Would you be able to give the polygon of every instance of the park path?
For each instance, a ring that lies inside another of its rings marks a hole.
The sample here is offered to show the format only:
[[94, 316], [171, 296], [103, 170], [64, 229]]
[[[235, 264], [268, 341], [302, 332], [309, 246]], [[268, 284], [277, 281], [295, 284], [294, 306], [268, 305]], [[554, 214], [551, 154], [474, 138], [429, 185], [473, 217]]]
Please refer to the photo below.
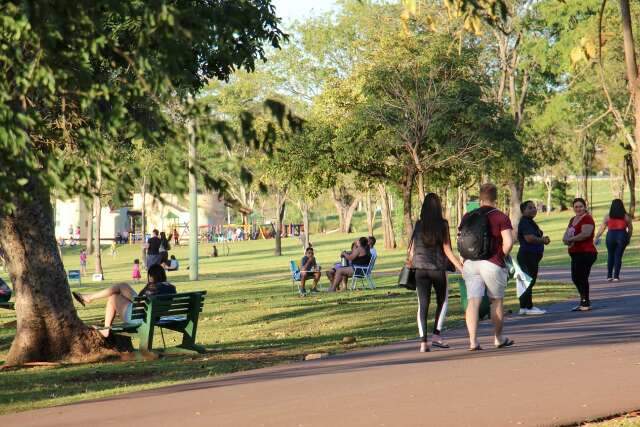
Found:
[[[592, 295], [594, 310], [588, 313], [569, 312], [575, 301], [562, 302], [549, 307], [548, 315], [537, 317], [510, 316], [506, 321], [505, 332], [517, 342], [509, 349], [493, 350], [490, 323], [484, 321], [480, 333], [484, 351], [468, 353], [465, 330], [459, 329], [446, 332], [453, 349], [422, 354], [417, 351], [418, 342], [410, 341], [353, 352], [317, 361], [303, 362], [232, 374], [196, 382], [119, 396], [101, 400], [26, 412], [0, 417], [1, 426], [113, 426], [133, 425], [177, 426], [454, 426], [565, 425], [640, 409], [640, 270], [625, 273], [625, 281], [615, 284], [605, 282], [602, 270], [595, 270], [592, 276]], [[540, 280], [569, 280], [566, 271], [544, 270]]]

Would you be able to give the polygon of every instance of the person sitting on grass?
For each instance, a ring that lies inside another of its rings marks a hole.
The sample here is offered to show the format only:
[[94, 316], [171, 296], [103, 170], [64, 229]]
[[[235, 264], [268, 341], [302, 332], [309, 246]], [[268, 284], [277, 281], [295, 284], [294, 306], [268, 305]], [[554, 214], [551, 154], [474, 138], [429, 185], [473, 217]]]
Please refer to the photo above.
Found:
[[170, 271], [175, 271], [179, 269], [179, 265], [178, 261], [175, 256], [176, 255], [171, 255], [169, 261], [167, 262], [162, 263], [162, 266], [165, 270]]
[[72, 292], [72, 295], [83, 307], [99, 299], [107, 299], [105, 310], [104, 328], [98, 331], [106, 338], [109, 336], [111, 326], [117, 313], [125, 323], [140, 323], [142, 320], [132, 320], [133, 300], [138, 296], [149, 296], [167, 294], [175, 294], [176, 290], [175, 286], [167, 282], [166, 273], [160, 265], [156, 264], [148, 268], [148, 283], [138, 294], [128, 283], [122, 283], [114, 285], [106, 289], [90, 294], [83, 294], [76, 292]]
[[356, 244], [354, 248], [350, 253], [344, 252], [340, 255], [348, 261], [349, 266], [336, 269], [335, 275], [329, 291], [334, 292], [343, 280], [354, 275], [353, 265], [364, 266], [368, 266], [371, 259], [371, 254], [369, 250], [368, 241], [367, 237], [361, 237], [355, 242]]
[[307, 278], [313, 278], [313, 286], [310, 291], [313, 292], [318, 292], [317, 286], [319, 281], [321, 277], [320, 267], [317, 263], [316, 259], [314, 255], [314, 251], [312, 247], [308, 247], [305, 252], [305, 256], [301, 259], [300, 292], [302, 296], [306, 295], [305, 282]]

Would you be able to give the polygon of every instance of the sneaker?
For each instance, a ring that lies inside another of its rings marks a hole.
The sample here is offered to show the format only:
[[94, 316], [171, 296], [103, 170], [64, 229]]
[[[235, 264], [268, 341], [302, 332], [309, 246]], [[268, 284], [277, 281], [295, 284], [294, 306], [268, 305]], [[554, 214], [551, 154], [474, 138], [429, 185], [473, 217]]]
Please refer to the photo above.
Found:
[[613, 282], [618, 282], [621, 280], [619, 278], [615, 278], [614, 277]]
[[571, 309], [571, 311], [575, 312], [580, 311], [582, 306], [580, 305], [578, 305]]
[[531, 309], [526, 309], [527, 313], [525, 314], [530, 315], [542, 315], [546, 314], [546, 310], [543, 310], [536, 307], [532, 307]]
[[305, 289], [300, 289], [299, 291], [299, 295], [302, 297], [304, 297], [308, 294], [307, 293]]
[[321, 291], [316, 288], [312, 288], [310, 291], [310, 292], [314, 293], [318, 293]]
[[589, 311], [591, 310], [591, 306], [580, 306], [578, 311]]
[[612, 282], [613, 280], [613, 278], [609, 277], [607, 279], [608, 282]]
[[528, 314], [528, 310], [525, 308], [520, 308], [518, 314], [519, 315], [526, 315]]

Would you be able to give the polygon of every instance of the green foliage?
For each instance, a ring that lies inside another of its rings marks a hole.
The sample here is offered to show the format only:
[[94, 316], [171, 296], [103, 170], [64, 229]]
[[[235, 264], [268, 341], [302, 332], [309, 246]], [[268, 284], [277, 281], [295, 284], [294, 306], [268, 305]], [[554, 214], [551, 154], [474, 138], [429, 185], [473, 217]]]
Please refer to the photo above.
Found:
[[[41, 1], [5, 2], [0, 6], [2, 42], [0, 46], [0, 157], [3, 163], [0, 169], [0, 197], [3, 211], [11, 210], [13, 197], [29, 197], [24, 186], [29, 181], [57, 190], [61, 194], [91, 194], [96, 168], [91, 166], [99, 159], [105, 181], [116, 182], [123, 193], [132, 187], [142, 172], [138, 163], [125, 170], [118, 170], [119, 154], [133, 150], [139, 140], [153, 152], [163, 151], [169, 160], [162, 165], [171, 173], [172, 180], [151, 179], [150, 190], [158, 194], [165, 190], [184, 191], [186, 183], [186, 168], [181, 155], [186, 137], [185, 122], [203, 116], [206, 111], [189, 100], [188, 94], [195, 93], [210, 79], [227, 79], [236, 68], [254, 69], [256, 60], [265, 58], [264, 42], [277, 48], [285, 36], [280, 29], [270, 0], [203, 2], [81, 1]], [[222, 120], [202, 120], [196, 127], [202, 142], [209, 143], [208, 135], [215, 132], [225, 141], [234, 135]], [[208, 186], [220, 185], [220, 180], [201, 165], [196, 165]], [[247, 117], [241, 136], [256, 144], [262, 143], [249, 130], [252, 121]]]

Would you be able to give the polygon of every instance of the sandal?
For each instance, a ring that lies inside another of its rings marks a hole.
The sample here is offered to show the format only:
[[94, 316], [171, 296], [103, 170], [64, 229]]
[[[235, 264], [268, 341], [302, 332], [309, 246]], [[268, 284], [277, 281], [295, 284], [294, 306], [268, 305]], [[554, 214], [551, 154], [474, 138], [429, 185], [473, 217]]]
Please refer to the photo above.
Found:
[[476, 346], [468, 349], [468, 351], [479, 351], [483, 350], [481, 346], [479, 345]]
[[512, 346], [514, 343], [515, 342], [507, 337], [506, 336], [504, 340], [501, 344], [497, 345], [496, 344], [496, 348], [503, 348]]
[[442, 348], [443, 349], [448, 349], [451, 347], [443, 341], [432, 341], [432, 347]]
[[82, 297], [79, 293], [75, 292], [72, 292], [72, 296], [84, 307], [85, 307], [85, 303]]

